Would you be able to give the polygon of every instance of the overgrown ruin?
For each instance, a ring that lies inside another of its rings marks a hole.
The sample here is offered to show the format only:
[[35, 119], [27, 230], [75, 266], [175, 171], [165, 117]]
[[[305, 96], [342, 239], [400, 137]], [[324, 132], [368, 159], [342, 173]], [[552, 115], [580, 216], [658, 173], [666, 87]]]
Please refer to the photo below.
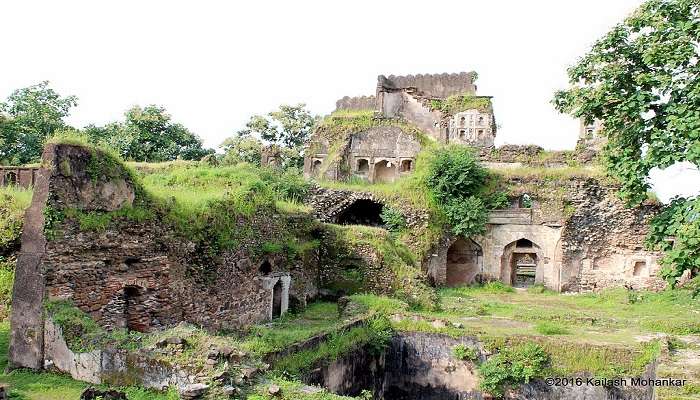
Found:
[[[660, 207], [651, 201], [628, 209], [616, 195], [616, 185], [599, 172], [595, 157], [601, 146], [600, 124], [582, 124], [576, 151], [546, 151], [537, 146], [493, 146], [497, 128], [491, 97], [477, 95], [476, 73], [378, 77], [376, 95], [339, 99], [336, 112], [320, 123], [306, 148], [303, 175], [312, 182], [302, 204], [288, 212], [273, 198], [258, 199], [264, 185], [255, 185], [240, 197], [230, 196], [206, 204], [203, 222], [191, 217], [183, 222], [200, 230], [181, 230], [173, 220], [177, 199], [153, 200], [134, 173], [104, 151], [72, 143], [51, 143], [45, 148], [41, 168], [24, 170], [3, 169], [0, 184], [31, 182], [34, 191], [31, 206], [26, 212], [13, 296], [9, 358], [12, 368], [54, 369], [95, 384], [136, 384], [158, 389], [175, 386], [184, 391], [195, 385], [248, 386], [265, 370], [255, 366], [242, 383], [214, 368], [243, 365], [249, 354], [237, 355], [229, 346], [213, 345], [204, 370], [196, 375], [180, 364], [162, 362], [162, 354], [182, 354], [187, 342], [170, 336], [137, 351], [111, 344], [83, 349], [71, 348], [65, 331], [51, 310], [74, 307], [107, 332], [124, 331], [152, 335], [189, 324], [211, 332], [239, 332], [277, 319], [318, 299], [340, 301], [339, 335], [371, 328], [376, 315], [346, 296], [364, 294], [394, 296], [417, 310], [435, 307], [435, 288], [463, 288], [476, 283], [501, 282], [504, 287], [585, 293], [614, 288], [661, 290], [667, 285], [659, 276], [661, 253], [643, 247], [650, 220]], [[485, 398], [475, 367], [509, 345], [489, 337], [453, 334], [464, 328], [463, 323], [429, 320], [423, 315], [393, 310], [392, 323], [425, 326], [429, 333], [397, 331], [385, 339], [383, 350], [372, 353], [369, 339], [331, 362], [312, 364], [303, 376], [306, 383], [320, 384], [338, 394], [357, 395], [368, 389], [376, 399]], [[482, 164], [497, 176], [506, 198], [501, 207], [490, 210], [483, 235], [458, 236], [419, 200], [372, 188], [399, 184], [416, 173], [423, 153], [433, 146], [471, 146]], [[552, 389], [537, 381], [513, 389], [513, 398], [653, 398], [653, 390], [642, 389], [619, 392], [608, 388]], [[267, 352], [254, 363], [275, 367], [274, 363], [337, 338], [325, 332], [284, 349]], [[625, 375], [656, 377], [655, 360], [643, 358], [637, 348]], [[274, 147], [263, 150], [262, 165], [274, 169], [282, 156]], [[398, 214], [405, 228], [399, 233], [388, 230], [386, 212]], [[473, 353], [471, 361], [454, 361], [453, 348], [458, 345]], [[503, 329], [532, 329], [515, 323]], [[347, 312], [348, 304], [363, 311]]]

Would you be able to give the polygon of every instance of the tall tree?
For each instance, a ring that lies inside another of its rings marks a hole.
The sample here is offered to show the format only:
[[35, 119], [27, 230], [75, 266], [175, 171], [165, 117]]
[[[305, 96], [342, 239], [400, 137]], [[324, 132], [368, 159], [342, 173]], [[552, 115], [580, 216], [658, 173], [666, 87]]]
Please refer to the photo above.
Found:
[[58, 130], [67, 127], [63, 119], [68, 116], [71, 108], [77, 105], [77, 98], [73, 96], [63, 97], [49, 87], [49, 81], [43, 81], [38, 84], [17, 90], [10, 95], [5, 102], [0, 103], [0, 144], [0, 162], [15, 164], [21, 164], [38, 161], [46, 138]]
[[[575, 65], [568, 70], [571, 85], [569, 89], [557, 92], [553, 101], [557, 109], [588, 120], [598, 119], [602, 121], [608, 141], [605, 151], [608, 171], [620, 181], [622, 197], [630, 204], [638, 203], [646, 197], [649, 173], [654, 167], [665, 168], [677, 162], [686, 161], [700, 166], [700, 6], [698, 0], [651, 0], [644, 3], [629, 17], [596, 42], [590, 51]], [[700, 208], [694, 199], [695, 204], [684, 201], [677, 202], [660, 217], [656, 219], [653, 240], [666, 250], [670, 250], [669, 242], [661, 243], [662, 233], [676, 235], [676, 245], [666, 258], [667, 267], [663, 272], [666, 277], [673, 278], [686, 269], [700, 272]]]
[[[234, 143], [245, 144], [251, 144], [250, 139], [243, 138], [257, 137], [269, 143], [281, 146], [283, 155], [288, 160], [283, 160], [284, 165], [301, 167], [303, 163], [303, 146], [311, 134], [318, 118], [309, 111], [303, 103], [293, 105], [280, 105], [278, 109], [265, 115], [253, 115], [246, 124], [244, 129], [239, 130], [235, 135], [224, 142], [223, 146]], [[229, 146], [229, 150], [240, 150], [240, 146], [234, 147]]]
[[91, 125], [85, 126], [84, 131], [92, 141], [108, 145], [118, 151], [123, 158], [129, 160], [156, 162], [173, 160], [177, 158], [188, 160], [198, 160], [208, 154], [213, 154], [213, 150], [203, 148], [201, 139], [181, 124], [172, 122], [171, 117], [162, 106], [149, 105], [143, 108], [136, 106], [128, 110], [125, 114], [125, 121], [111, 123], [101, 127]]

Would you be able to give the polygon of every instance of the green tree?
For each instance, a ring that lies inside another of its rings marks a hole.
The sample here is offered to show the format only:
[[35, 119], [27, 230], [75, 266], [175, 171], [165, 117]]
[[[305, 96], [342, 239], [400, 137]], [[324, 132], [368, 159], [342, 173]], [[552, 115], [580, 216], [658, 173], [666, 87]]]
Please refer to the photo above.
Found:
[[141, 161], [167, 161], [179, 158], [187, 160], [198, 160], [214, 151], [203, 148], [201, 139], [191, 132], [181, 124], [172, 122], [171, 117], [163, 107], [152, 105], [142, 108], [137, 105], [126, 112], [125, 128], [134, 136], [126, 158]]
[[246, 124], [244, 129], [239, 130], [232, 139], [236, 137], [257, 137], [268, 143], [281, 146], [284, 159], [282, 164], [300, 168], [303, 164], [303, 146], [311, 134], [318, 118], [314, 116], [306, 108], [305, 104], [300, 103], [296, 105], [280, 105], [278, 109], [265, 115], [253, 115]]
[[649, 185], [646, 178], [653, 167], [665, 168], [679, 161], [689, 161], [700, 166], [700, 71], [698, 43], [700, 39], [700, 12], [697, 0], [651, 0], [643, 4], [628, 18], [595, 43], [592, 49], [575, 65], [568, 70], [571, 88], [555, 93], [554, 103], [557, 109], [588, 120], [599, 119], [604, 123], [604, 134], [608, 137], [607, 156], [608, 169], [621, 182], [621, 194], [630, 203], [640, 202], [645, 198]]
[[173, 122], [170, 116], [163, 107], [152, 105], [143, 108], [136, 106], [125, 112], [125, 122], [114, 122], [101, 127], [89, 125], [84, 128], [84, 133], [94, 142], [108, 145], [113, 148], [125, 159], [130, 160], [156, 162], [173, 160], [178, 158], [188, 160], [198, 160], [209, 154], [214, 154], [213, 150], [203, 148], [201, 139], [181, 124]]
[[[700, 46], [700, 6], [697, 0], [650, 0], [641, 5], [634, 13], [596, 42], [588, 53], [569, 69], [570, 88], [556, 93], [553, 101], [557, 109], [589, 121], [596, 119], [602, 120], [607, 141], [605, 156], [608, 172], [618, 180], [621, 186], [620, 195], [631, 205], [646, 199], [649, 172], [656, 167], [663, 169], [683, 160], [700, 166]], [[683, 212], [676, 205], [673, 218], [656, 219], [658, 224], [665, 222], [674, 226], [657, 226], [657, 231], [674, 232], [678, 235], [699, 234], [697, 213]], [[682, 256], [668, 258], [685, 265], [695, 260], [695, 267], [700, 257], [700, 237], [677, 237], [675, 251]], [[677, 269], [666, 268], [667, 279], [679, 274]], [[686, 205], [690, 210], [697, 209], [697, 200]]]
[[21, 164], [39, 161], [46, 138], [58, 130], [67, 127], [63, 119], [69, 115], [71, 108], [77, 105], [77, 98], [73, 96], [63, 97], [49, 87], [49, 81], [44, 82], [14, 91], [5, 102], [0, 103], [0, 163]]
[[263, 143], [258, 139], [250, 135], [242, 134], [244, 135], [238, 134], [226, 139], [220, 146], [225, 152], [223, 162], [226, 164], [236, 164], [240, 162], [247, 162], [254, 165], [260, 165], [261, 159], [261, 154]]

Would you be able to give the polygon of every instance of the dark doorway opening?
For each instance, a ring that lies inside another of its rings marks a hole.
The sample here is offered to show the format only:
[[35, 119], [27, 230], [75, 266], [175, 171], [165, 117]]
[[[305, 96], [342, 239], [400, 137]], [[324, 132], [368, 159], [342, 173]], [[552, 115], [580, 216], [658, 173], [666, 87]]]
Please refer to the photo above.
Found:
[[447, 255], [446, 274], [446, 286], [453, 287], [467, 285], [474, 282], [480, 270], [479, 258], [483, 255], [480, 246], [475, 243], [470, 239], [459, 238], [449, 247]]
[[277, 318], [281, 316], [282, 304], [282, 281], [278, 280], [275, 284], [273, 288], [273, 293], [272, 316], [273, 318]]
[[8, 172], [5, 177], [5, 185], [8, 186], [13, 186], [17, 184], [17, 174], [14, 172]]
[[266, 260], [260, 265], [259, 270], [259, 272], [263, 275], [269, 275], [272, 271], [272, 266], [268, 260]]
[[381, 215], [383, 208], [382, 204], [371, 200], [361, 199], [353, 203], [339, 214], [337, 218], [337, 223], [345, 225], [357, 225], [382, 226], [383, 222], [381, 218]]
[[124, 288], [125, 314], [126, 328], [131, 331], [147, 332], [150, 325], [148, 315], [143, 304], [143, 294], [141, 289], [135, 286], [128, 286]]

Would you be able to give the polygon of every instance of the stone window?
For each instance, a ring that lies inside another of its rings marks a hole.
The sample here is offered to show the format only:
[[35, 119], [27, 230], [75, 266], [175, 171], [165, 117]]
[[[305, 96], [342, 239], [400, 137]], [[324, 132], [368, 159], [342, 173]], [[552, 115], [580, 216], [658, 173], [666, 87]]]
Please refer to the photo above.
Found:
[[482, 116], [480, 116], [478, 120], [478, 125], [480, 125], [480, 126], [484, 124], [484, 117]]
[[461, 117], [460, 120], [460, 127], [464, 127], [466, 124], [466, 119], [465, 117]]
[[459, 137], [460, 139], [464, 139], [465, 137], [465, 131], [466, 130], [463, 129], [459, 130]]
[[533, 202], [531, 197], [527, 194], [523, 194], [518, 200], [518, 204], [520, 208], [532, 208]]
[[362, 174], [366, 174], [369, 170], [369, 161], [366, 159], [358, 159], [357, 162], [357, 172]]
[[646, 276], [647, 274], [647, 266], [645, 261], [637, 261], [634, 263], [633, 272], [633, 276]]
[[412, 170], [412, 160], [408, 159], [401, 161], [400, 172], [408, 172]]
[[311, 170], [313, 171], [311, 172], [316, 172], [320, 169], [322, 162], [322, 160], [317, 159], [313, 161]]
[[384, 160], [377, 162], [374, 166], [374, 182], [393, 182], [395, 178], [396, 171], [396, 167], [389, 161]]

